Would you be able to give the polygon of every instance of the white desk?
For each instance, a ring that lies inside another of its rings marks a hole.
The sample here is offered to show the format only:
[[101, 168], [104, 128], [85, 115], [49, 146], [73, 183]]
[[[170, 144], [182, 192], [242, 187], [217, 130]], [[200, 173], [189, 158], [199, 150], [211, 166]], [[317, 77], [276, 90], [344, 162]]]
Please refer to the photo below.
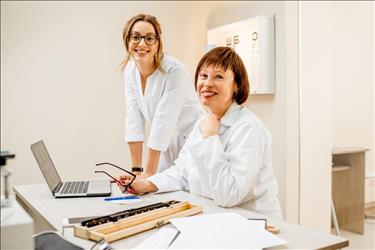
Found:
[[[105, 215], [134, 207], [146, 205], [161, 201], [175, 200], [188, 201], [202, 206], [204, 213], [217, 213], [231, 211], [235, 212], [249, 218], [265, 218], [260, 214], [239, 208], [233, 208], [227, 209], [219, 207], [211, 200], [182, 191], [160, 194], [149, 194], [142, 197], [144, 201], [130, 206], [126, 206], [105, 202], [100, 198], [54, 199], [46, 184], [40, 184], [38, 185], [32, 185], [18, 186], [14, 188], [18, 202], [28, 211], [33, 218], [37, 233], [44, 230], [53, 230], [62, 231], [62, 222], [63, 218]], [[287, 245], [279, 247], [283, 249], [287, 248], [294, 249], [334, 249], [346, 247], [350, 244], [346, 239], [306, 228], [305, 227], [281, 221], [269, 220], [269, 224], [276, 225], [280, 230], [279, 236], [288, 241]], [[151, 230], [111, 243], [111, 246], [117, 249], [129, 249], [135, 246], [152, 234], [156, 230]], [[94, 242], [74, 237], [72, 228], [65, 231], [65, 237], [74, 243], [85, 248], [90, 248]], [[112, 186], [112, 195], [116, 196], [121, 193], [116, 186]]]

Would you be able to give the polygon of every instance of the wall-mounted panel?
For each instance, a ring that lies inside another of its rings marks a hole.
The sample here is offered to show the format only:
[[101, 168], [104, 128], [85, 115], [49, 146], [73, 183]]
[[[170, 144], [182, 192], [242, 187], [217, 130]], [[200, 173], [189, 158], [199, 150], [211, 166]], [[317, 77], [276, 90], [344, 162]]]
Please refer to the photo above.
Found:
[[275, 94], [275, 85], [274, 46], [274, 19], [266, 16], [258, 16], [253, 18], [247, 19], [211, 29], [207, 31], [207, 48], [212, 48], [218, 46], [226, 46], [234, 48], [243, 61], [249, 74], [250, 86], [250, 94]]

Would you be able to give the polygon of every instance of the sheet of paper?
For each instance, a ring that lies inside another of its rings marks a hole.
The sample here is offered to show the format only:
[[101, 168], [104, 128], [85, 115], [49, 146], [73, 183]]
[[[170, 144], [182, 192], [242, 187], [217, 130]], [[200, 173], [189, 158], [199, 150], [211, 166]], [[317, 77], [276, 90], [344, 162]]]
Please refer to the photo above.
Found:
[[175, 237], [179, 231], [175, 228], [171, 227], [163, 227], [158, 230], [158, 231], [135, 247], [134, 249], [167, 249], [168, 247]]
[[181, 232], [169, 248], [175, 249], [184, 248], [237, 248], [260, 249], [285, 244], [288, 242], [270, 233], [264, 229], [264, 223], [260, 221], [249, 220], [235, 213], [227, 213], [213, 214], [189, 217], [170, 219], [171, 223]]

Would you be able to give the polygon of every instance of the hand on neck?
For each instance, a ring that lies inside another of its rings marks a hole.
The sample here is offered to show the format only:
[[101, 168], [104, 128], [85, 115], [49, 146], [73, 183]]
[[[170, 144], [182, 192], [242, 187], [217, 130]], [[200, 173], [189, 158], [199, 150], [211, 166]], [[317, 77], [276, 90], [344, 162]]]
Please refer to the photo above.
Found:
[[219, 120], [224, 116], [227, 111], [231, 106], [233, 102], [232, 102], [225, 105], [220, 105], [212, 107], [211, 105], [211, 107], [204, 105], [204, 107], [208, 113], [211, 113], [215, 115]]
[[220, 120], [223, 116], [225, 112], [226, 111], [218, 110], [220, 109], [211, 108], [207, 106], [204, 106], [204, 107], [208, 114], [213, 114]]

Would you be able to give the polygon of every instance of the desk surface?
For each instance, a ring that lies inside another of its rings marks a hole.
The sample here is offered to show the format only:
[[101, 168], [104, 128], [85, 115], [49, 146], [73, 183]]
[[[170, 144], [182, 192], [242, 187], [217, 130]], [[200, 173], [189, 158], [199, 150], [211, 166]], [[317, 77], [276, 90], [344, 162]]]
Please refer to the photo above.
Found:
[[[150, 194], [142, 196], [143, 201], [132, 205], [121, 205], [105, 202], [100, 197], [92, 198], [55, 199], [46, 184], [39, 184], [37, 185], [31, 185], [17, 186], [14, 188], [17, 198], [23, 206], [27, 207], [25, 209], [41, 217], [50, 225], [52, 229], [62, 232], [62, 219], [70, 217], [78, 217], [103, 215], [113, 213], [134, 207], [141, 206], [161, 201], [175, 200], [188, 201], [202, 206], [204, 213], [216, 213], [232, 211], [249, 218], [264, 218], [264, 216], [251, 211], [239, 208], [232, 208], [228, 209], [219, 207], [211, 200], [182, 191], [159, 194]], [[346, 239], [325, 233], [309, 229], [305, 227], [283, 221], [269, 219], [269, 224], [276, 225], [280, 230], [279, 236], [288, 241], [288, 244], [279, 248], [302, 249], [317, 249], [330, 248], [334, 249], [346, 247], [350, 243]], [[110, 244], [115, 248], [132, 248], [154, 233], [155, 229], [129, 237]], [[94, 242], [78, 238], [73, 236], [73, 229], [69, 229], [65, 231], [65, 237], [82, 247], [89, 248], [94, 244]], [[113, 196], [121, 194], [117, 187], [113, 186], [112, 191]], [[165, 226], [171, 226], [170, 224]]]

